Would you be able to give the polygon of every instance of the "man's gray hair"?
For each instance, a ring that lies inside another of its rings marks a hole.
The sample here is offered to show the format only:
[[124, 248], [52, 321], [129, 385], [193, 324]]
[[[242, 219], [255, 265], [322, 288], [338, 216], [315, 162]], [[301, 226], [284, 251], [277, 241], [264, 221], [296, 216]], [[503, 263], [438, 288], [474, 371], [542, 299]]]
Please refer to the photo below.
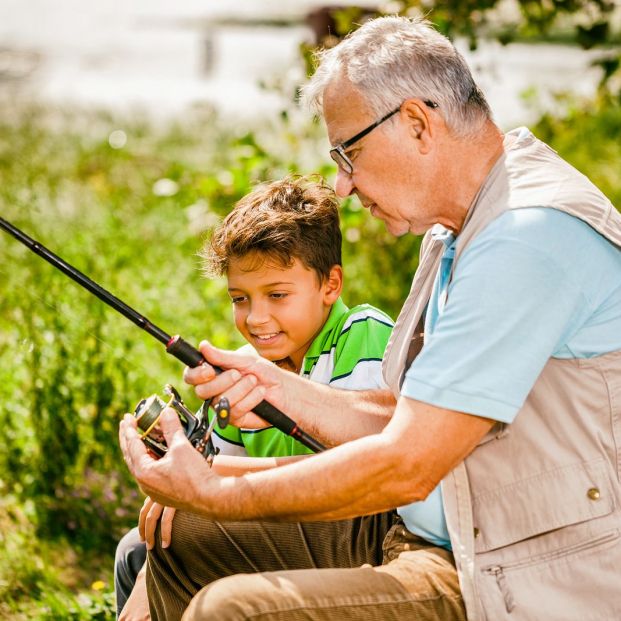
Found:
[[447, 38], [441, 34], [426, 20], [395, 17], [378, 18], [367, 22], [357, 30], [351, 33], [335, 47], [318, 53], [319, 67], [303, 90], [304, 101], [312, 108], [321, 113], [324, 91], [333, 80], [346, 78], [365, 99], [373, 113], [379, 117], [411, 97], [435, 102], [447, 125], [454, 134], [466, 136], [477, 132], [485, 121], [492, 118], [489, 106], [483, 94], [477, 86], [464, 59]]

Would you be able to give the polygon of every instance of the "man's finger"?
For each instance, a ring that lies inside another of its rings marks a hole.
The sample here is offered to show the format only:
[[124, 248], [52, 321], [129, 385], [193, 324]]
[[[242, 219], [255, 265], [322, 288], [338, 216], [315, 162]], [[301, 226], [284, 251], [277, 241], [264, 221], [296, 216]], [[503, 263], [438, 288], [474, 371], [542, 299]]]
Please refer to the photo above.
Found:
[[154, 502], [149, 496], [147, 496], [140, 511], [139, 516], [139, 522], [138, 526], [140, 538], [143, 543], [146, 539], [145, 528], [147, 516]]
[[171, 408], [164, 408], [160, 417], [160, 425], [169, 449], [176, 443], [183, 442], [188, 442], [176, 411]]
[[147, 449], [136, 430], [136, 420], [134, 416], [130, 414], [125, 414], [119, 426], [119, 440], [124, 459], [133, 475], [135, 466], [147, 453]]
[[147, 549], [152, 549], [155, 543], [155, 533], [157, 526], [157, 524], [163, 509], [162, 505], [158, 503], [153, 503], [153, 504], [149, 511], [146, 519], [145, 536], [145, 540], [147, 545]]
[[169, 546], [171, 541], [172, 531], [172, 524], [173, 520], [176, 510], [174, 507], [165, 507], [161, 519], [161, 542], [163, 549]]

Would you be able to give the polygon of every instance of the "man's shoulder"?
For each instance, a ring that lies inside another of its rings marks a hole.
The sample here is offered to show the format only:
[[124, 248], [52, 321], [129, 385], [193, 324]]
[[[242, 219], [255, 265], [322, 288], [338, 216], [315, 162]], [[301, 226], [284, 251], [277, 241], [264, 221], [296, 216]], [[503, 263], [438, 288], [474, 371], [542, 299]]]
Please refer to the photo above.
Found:
[[586, 222], [575, 216], [553, 207], [541, 206], [529, 207], [510, 209], [499, 216], [488, 225], [472, 243], [473, 248], [485, 246], [487, 251], [496, 248], [501, 249], [513, 244], [526, 245], [538, 250], [542, 254], [554, 255], [558, 259], [569, 260], [576, 255], [576, 249], [607, 247], [611, 243]]

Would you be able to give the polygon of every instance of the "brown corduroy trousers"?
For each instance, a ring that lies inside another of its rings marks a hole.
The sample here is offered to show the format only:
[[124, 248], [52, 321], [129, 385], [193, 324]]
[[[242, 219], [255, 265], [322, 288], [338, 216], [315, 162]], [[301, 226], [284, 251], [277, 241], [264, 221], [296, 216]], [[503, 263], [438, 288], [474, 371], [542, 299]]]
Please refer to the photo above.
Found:
[[192, 514], [178, 512], [174, 520], [171, 546], [165, 550], [158, 545], [148, 553], [147, 585], [152, 619], [156, 621], [194, 621], [211, 619], [222, 621], [251, 619], [256, 621], [349, 620], [466, 621], [454, 562], [450, 552], [432, 545], [407, 531], [393, 512], [334, 522], [285, 523], [263, 522], [214, 522]]

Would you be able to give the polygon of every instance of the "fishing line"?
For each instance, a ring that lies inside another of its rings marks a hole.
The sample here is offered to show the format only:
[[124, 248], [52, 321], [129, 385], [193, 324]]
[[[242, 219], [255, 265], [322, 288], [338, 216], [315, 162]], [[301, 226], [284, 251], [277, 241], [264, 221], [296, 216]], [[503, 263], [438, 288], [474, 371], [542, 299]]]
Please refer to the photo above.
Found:
[[[66, 310], [62, 311], [55, 305], [45, 298], [36, 293], [31, 289], [27, 288], [26, 285], [18, 283], [12, 283], [13, 286], [25, 293], [28, 298], [40, 302], [59, 315], [67, 319], [71, 323], [76, 324], [81, 322], [81, 318], [77, 314], [74, 316]], [[87, 329], [85, 333], [103, 345], [110, 351], [114, 351], [114, 346], [108, 343], [100, 336]], [[62, 334], [56, 333], [53, 335], [69, 348], [69, 341], [67, 337]], [[119, 358], [120, 359], [132, 366], [140, 366], [122, 354]], [[0, 268], [0, 274], [11, 277], [4, 269]], [[18, 308], [14, 304], [9, 307]], [[33, 343], [32, 339], [29, 339], [30, 343]]]

